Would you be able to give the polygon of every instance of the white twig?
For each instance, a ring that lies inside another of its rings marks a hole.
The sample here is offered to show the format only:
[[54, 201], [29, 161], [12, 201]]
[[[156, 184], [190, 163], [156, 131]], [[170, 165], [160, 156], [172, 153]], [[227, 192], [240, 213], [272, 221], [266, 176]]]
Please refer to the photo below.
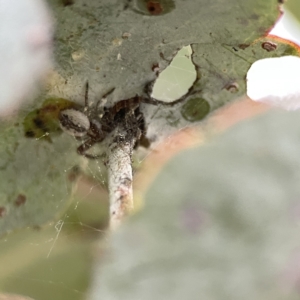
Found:
[[113, 140], [108, 149], [108, 183], [110, 203], [110, 228], [113, 229], [117, 227], [124, 217], [130, 213], [133, 209], [132, 177], [132, 153], [135, 142], [135, 137], [127, 133], [125, 128], [119, 128], [115, 132]]

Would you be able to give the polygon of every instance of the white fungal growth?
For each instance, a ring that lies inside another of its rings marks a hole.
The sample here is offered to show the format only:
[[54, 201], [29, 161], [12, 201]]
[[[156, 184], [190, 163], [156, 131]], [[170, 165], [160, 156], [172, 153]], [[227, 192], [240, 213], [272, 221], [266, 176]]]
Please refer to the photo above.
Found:
[[114, 142], [110, 144], [108, 151], [108, 180], [110, 204], [110, 228], [113, 229], [117, 228], [120, 223], [133, 209], [133, 199], [132, 182], [133, 178], [132, 171], [132, 162], [131, 158], [134, 144], [135, 144], [135, 139], [125, 139], [126, 133], [123, 128], [117, 128], [114, 136], [124, 137], [124, 141], [120, 143]]
[[300, 57], [294, 56], [282, 56], [284, 57], [272, 58], [267, 58], [259, 60], [252, 64], [247, 74], [247, 93], [248, 97], [255, 101], [264, 103], [289, 110], [296, 110], [300, 108]]

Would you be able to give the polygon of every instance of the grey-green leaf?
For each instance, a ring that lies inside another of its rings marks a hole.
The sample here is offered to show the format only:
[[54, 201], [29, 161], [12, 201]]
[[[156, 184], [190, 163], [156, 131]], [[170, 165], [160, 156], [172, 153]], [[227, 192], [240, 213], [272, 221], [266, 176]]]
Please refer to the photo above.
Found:
[[[55, 51], [57, 64], [53, 77], [43, 97], [55, 96], [83, 104], [84, 83], [88, 80], [90, 85], [90, 105], [101, 99], [102, 94], [115, 87], [108, 104], [140, 94], [147, 82], [154, 80], [156, 76], [152, 69], [153, 64], [158, 63], [161, 71], [168, 63], [162, 58], [169, 59], [184, 45], [192, 44], [194, 53], [193, 59], [199, 70], [200, 79], [194, 87], [196, 91], [191, 97], [204, 99], [208, 104], [211, 111], [244, 93], [244, 85], [242, 81], [251, 62], [261, 57], [261, 53], [250, 58], [241, 45], [247, 45], [267, 31], [274, 23], [278, 15], [278, 0], [220, 1], [194, 0], [182, 1], [157, 1], [162, 8], [162, 13], [157, 13], [158, 8], [154, 6], [155, 14], [145, 15], [139, 3], [134, 1], [107, 0], [103, 1], [93, 0], [89, 1], [77, 0], [71, 5], [63, 6], [63, 2], [50, 0], [57, 23]], [[1, 162], [0, 233], [24, 226], [31, 226], [43, 224], [61, 212], [70, 196], [71, 184], [67, 178], [68, 171], [81, 163], [81, 157], [75, 153], [78, 143], [65, 134], [50, 134], [52, 143], [47, 142], [47, 137], [35, 139], [25, 138], [22, 126], [26, 113], [22, 113], [15, 122], [1, 124]], [[183, 102], [170, 107], [144, 105], [143, 110], [148, 128], [148, 137], [153, 141], [167, 136], [171, 133], [191, 124], [190, 119], [184, 116]], [[104, 166], [99, 167], [98, 162], [90, 161], [87, 170], [96, 178], [103, 181]], [[35, 104], [27, 108], [27, 112], [33, 112], [41, 106], [41, 97]], [[228, 79], [237, 81], [238, 92], [232, 92]], [[202, 118], [209, 111], [205, 110], [198, 119]], [[223, 75], [224, 64], [228, 67]], [[18, 206], [16, 202], [26, 203]]]
[[92, 300], [109, 299], [189, 299], [250, 299], [299, 299], [299, 221], [300, 173], [299, 144], [300, 138], [299, 113], [273, 112], [244, 123], [238, 128], [234, 128], [208, 145], [185, 151], [173, 158], [165, 167], [148, 190], [143, 211], [132, 217], [112, 238], [112, 259], [96, 271], [98, 281], [92, 287]]

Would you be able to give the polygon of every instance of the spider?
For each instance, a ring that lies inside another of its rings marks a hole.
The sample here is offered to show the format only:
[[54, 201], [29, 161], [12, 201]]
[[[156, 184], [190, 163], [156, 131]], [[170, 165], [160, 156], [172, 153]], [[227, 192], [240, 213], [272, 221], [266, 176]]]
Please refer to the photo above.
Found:
[[[145, 133], [145, 127], [143, 115], [140, 111], [140, 103], [144, 102], [153, 104], [157, 104], [155, 100], [137, 95], [129, 99], [121, 100], [111, 107], [105, 107], [102, 116], [99, 115], [99, 101], [94, 109], [90, 109], [88, 101], [88, 92], [89, 86], [87, 81], [85, 88], [85, 104], [83, 108], [79, 109], [74, 108], [63, 110], [60, 113], [59, 119], [62, 130], [78, 139], [83, 139], [83, 143], [77, 148], [77, 153], [91, 159], [99, 158], [99, 155], [92, 155], [85, 152], [94, 145], [103, 141], [109, 133], [110, 133], [122, 122], [125, 126], [127, 132], [136, 138], [137, 143]], [[115, 89], [112, 89], [102, 97], [102, 99], [108, 96]]]

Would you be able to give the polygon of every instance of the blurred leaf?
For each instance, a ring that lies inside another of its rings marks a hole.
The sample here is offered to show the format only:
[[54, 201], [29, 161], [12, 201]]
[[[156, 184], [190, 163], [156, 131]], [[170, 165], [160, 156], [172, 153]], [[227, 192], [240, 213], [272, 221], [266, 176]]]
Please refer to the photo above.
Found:
[[53, 19], [48, 7], [43, 0], [26, 0], [22, 1], [14, 0], [9, 1], [1, 1], [0, 10], [0, 35], [1, 39], [0, 46], [1, 65], [0, 74], [0, 88], [1, 92], [0, 103], [0, 116], [3, 118], [13, 114], [18, 110], [22, 103], [33, 97], [37, 92], [37, 84], [44, 80], [45, 77], [52, 67], [53, 35]]
[[[293, 14], [294, 17], [300, 22], [300, 2], [297, 0], [287, 0], [284, 5], [285, 9], [286, 9]], [[300, 27], [300, 23], [298, 24]]]
[[97, 280], [92, 287], [90, 299], [183, 299], [273, 299], [299, 299], [299, 231], [300, 163], [299, 156], [300, 128], [298, 124], [300, 113], [273, 112], [249, 121], [234, 128], [208, 145], [184, 151], [172, 159], [163, 169], [149, 189], [146, 196], [144, 209], [132, 217], [112, 237], [112, 248], [107, 250], [113, 254], [113, 258], [98, 266], [95, 276]]
[[[90, 280], [93, 257], [93, 242], [98, 239], [103, 235], [103, 231], [107, 225], [107, 201], [99, 202], [99, 199], [107, 199], [107, 197], [100, 189], [93, 186], [88, 187], [88, 183], [80, 181], [80, 198], [76, 198], [69, 208], [57, 222], [49, 224], [41, 228], [30, 228], [24, 229], [8, 234], [0, 242], [0, 263], [1, 267], [0, 278], [0, 291], [8, 293], [16, 293], [31, 297], [35, 299], [41, 299], [45, 300], [49, 299], [66, 300], [84, 299]], [[93, 188], [93, 193], [86, 195], [87, 189]]]
[[0, 300], [34, 300], [31, 298], [25, 297], [20, 295], [12, 294], [0, 294]]

